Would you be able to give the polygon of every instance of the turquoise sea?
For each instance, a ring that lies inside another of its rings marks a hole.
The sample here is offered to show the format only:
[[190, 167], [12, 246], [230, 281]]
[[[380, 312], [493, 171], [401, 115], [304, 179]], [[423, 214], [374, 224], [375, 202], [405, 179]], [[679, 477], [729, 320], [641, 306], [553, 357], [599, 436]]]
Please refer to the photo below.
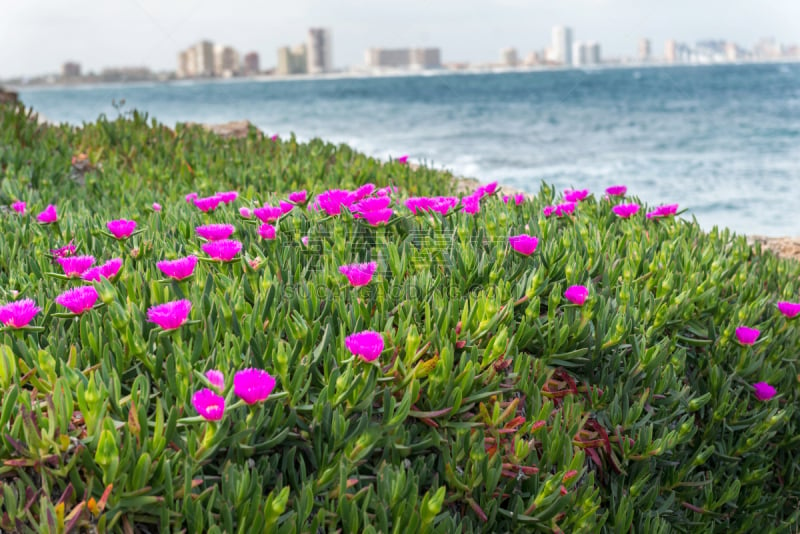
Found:
[[123, 111], [136, 108], [171, 126], [178, 121], [221, 122], [248, 118], [269, 135], [315, 137], [349, 144], [375, 157], [386, 158], [409, 154], [409, 160], [449, 169], [460, 175], [536, 191], [543, 180], [559, 188], [578, 187], [600, 192], [609, 185], [622, 184], [647, 203], [678, 203], [708, 229], [717, 224], [747, 234], [800, 235], [800, 63], [546, 71], [496, 74], [450, 74], [423, 76], [274, 81], [239, 80], [21, 89], [21, 99], [51, 120], [75, 123], [118, 114], [111, 101], [125, 99]]

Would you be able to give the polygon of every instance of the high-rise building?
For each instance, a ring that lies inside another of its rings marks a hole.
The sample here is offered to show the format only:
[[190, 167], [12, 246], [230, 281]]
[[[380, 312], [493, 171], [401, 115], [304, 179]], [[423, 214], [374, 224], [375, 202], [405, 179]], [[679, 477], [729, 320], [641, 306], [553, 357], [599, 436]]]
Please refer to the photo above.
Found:
[[278, 50], [278, 63], [276, 73], [280, 75], [284, 75], [303, 74], [307, 73], [307, 51], [305, 43], [292, 47], [283, 47]]
[[500, 53], [501, 57], [501, 63], [505, 66], [513, 67], [517, 65], [519, 61], [517, 51], [515, 48], [503, 48]]
[[179, 52], [178, 56], [178, 67], [176, 72], [177, 78], [185, 78], [193, 76], [195, 63], [194, 58], [190, 58], [190, 52], [194, 49], [190, 49]]
[[308, 30], [307, 53], [307, 72], [314, 74], [319, 73], [323, 73], [332, 71], [332, 53], [331, 30], [323, 28], [312, 28]]
[[229, 77], [238, 74], [239, 70], [239, 56], [236, 50], [229, 46], [216, 45], [214, 48], [214, 76]]
[[601, 64], [600, 44], [594, 41], [585, 42], [581, 41], [577, 41], [573, 43], [572, 56], [572, 64], [575, 66], [589, 66]]
[[733, 42], [727, 42], [725, 46], [725, 54], [727, 61], [735, 62], [742, 58], [742, 52], [737, 44]]
[[246, 74], [257, 74], [260, 70], [260, 60], [258, 52], [250, 52], [244, 56], [244, 70]]
[[671, 39], [666, 41], [665, 46], [664, 57], [667, 63], [675, 63], [678, 59], [678, 43], [674, 40]]
[[650, 61], [651, 57], [651, 44], [650, 40], [646, 38], [639, 39], [638, 52], [639, 60], [642, 62], [646, 62]]
[[66, 62], [62, 64], [61, 73], [62, 77], [67, 78], [71, 78], [80, 77], [81, 73], [81, 67], [79, 63], [75, 62]]
[[196, 63], [196, 68], [195, 75], [208, 77], [213, 76], [215, 71], [214, 46], [211, 41], [201, 41], [195, 45]]
[[572, 32], [571, 28], [563, 26], [555, 26], [552, 30], [552, 46], [551, 48], [553, 61], [560, 63], [566, 66], [572, 65], [573, 61], [571, 56], [572, 50]]
[[441, 67], [441, 53], [439, 48], [417, 48], [410, 51], [410, 59], [411, 67], [414, 68], [428, 69]]

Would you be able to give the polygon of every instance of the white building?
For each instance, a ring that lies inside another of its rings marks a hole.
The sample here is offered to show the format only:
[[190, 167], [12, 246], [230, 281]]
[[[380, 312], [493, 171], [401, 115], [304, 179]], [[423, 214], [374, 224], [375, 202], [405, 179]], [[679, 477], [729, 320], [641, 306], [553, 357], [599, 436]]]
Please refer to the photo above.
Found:
[[500, 54], [501, 58], [501, 62], [504, 66], [513, 67], [517, 66], [519, 62], [517, 50], [514, 48], [511, 47], [502, 49]]
[[572, 52], [572, 64], [579, 67], [586, 66], [599, 65], [601, 61], [600, 47], [599, 43], [593, 41], [589, 42], [576, 41], [573, 45]]
[[214, 50], [214, 75], [222, 77], [228, 77], [236, 75], [240, 72], [240, 61], [238, 52], [230, 46], [215, 45]]
[[323, 28], [311, 28], [308, 33], [307, 52], [307, 72], [312, 74], [329, 72], [333, 70], [332, 59], [332, 47], [331, 30]]
[[371, 48], [366, 50], [365, 55], [365, 61], [367, 66], [371, 68], [381, 69], [385, 68], [394, 69], [428, 69], [441, 67], [441, 53], [439, 48], [393, 49]]
[[552, 30], [552, 47], [551, 45], [552, 60], [562, 64], [568, 66], [573, 64], [572, 57], [572, 32], [571, 28], [563, 26], [555, 26]]

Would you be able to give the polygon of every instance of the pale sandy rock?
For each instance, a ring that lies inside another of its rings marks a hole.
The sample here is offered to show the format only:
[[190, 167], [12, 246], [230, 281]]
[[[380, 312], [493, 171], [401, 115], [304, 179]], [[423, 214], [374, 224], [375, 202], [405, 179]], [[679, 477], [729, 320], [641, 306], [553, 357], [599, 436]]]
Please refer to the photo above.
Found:
[[779, 237], [777, 238], [754, 235], [747, 238], [750, 244], [760, 243], [763, 250], [768, 250], [780, 257], [800, 260], [800, 237]]

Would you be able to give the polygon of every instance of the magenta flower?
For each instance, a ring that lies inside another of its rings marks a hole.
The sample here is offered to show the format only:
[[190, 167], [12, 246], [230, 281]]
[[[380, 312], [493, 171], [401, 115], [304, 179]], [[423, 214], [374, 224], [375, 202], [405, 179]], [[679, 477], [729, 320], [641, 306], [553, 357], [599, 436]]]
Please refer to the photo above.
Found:
[[397, 158], [396, 161], [397, 163], [402, 164], [407, 164], [409, 155], [404, 155], [402, 156]]
[[55, 298], [55, 302], [60, 305], [67, 308], [71, 312], [75, 314], [81, 314], [93, 307], [98, 297], [98, 294], [94, 286], [81, 286], [66, 291]]
[[279, 207], [267, 206], [262, 207], [254, 209], [253, 214], [263, 222], [268, 223], [274, 222], [280, 218], [283, 213], [282, 209]]
[[553, 206], [549, 205], [543, 208], [543, 213], [545, 217], [550, 217], [555, 211], [557, 206]]
[[188, 300], [177, 300], [154, 306], [148, 309], [147, 313], [149, 322], [155, 323], [164, 330], [173, 330], [178, 328], [185, 323], [192, 308], [192, 303]]
[[187, 257], [174, 260], [164, 260], [157, 263], [157, 267], [167, 276], [176, 280], [182, 280], [191, 276], [193, 273], [198, 260], [196, 256], [192, 255]]
[[70, 256], [68, 257], [63, 257], [57, 258], [57, 262], [61, 265], [65, 275], [69, 277], [79, 277], [94, 265], [95, 259], [93, 256]]
[[268, 223], [263, 223], [259, 228], [258, 232], [261, 237], [266, 240], [271, 240], [275, 239], [276, 235], [276, 228], [272, 225]]
[[24, 299], [18, 301], [12, 302], [0, 307], [0, 322], [5, 326], [13, 328], [21, 328], [27, 326], [34, 317], [41, 310], [32, 299]]
[[345, 338], [345, 344], [347, 348], [352, 354], [361, 358], [367, 362], [373, 361], [379, 357], [384, 348], [384, 340], [380, 333], [373, 331], [362, 331], [362, 332], [351, 334]]
[[368, 262], [368, 263], [341, 265], [338, 271], [346, 276], [350, 284], [354, 287], [360, 287], [368, 284], [371, 280], [377, 268], [377, 262]]
[[102, 278], [110, 279], [117, 275], [121, 267], [123, 262], [121, 258], [114, 258], [99, 266], [90, 269], [84, 272], [81, 278], [88, 281], [98, 281]]
[[193, 202], [194, 200], [198, 198], [198, 193], [196, 192], [192, 192], [188, 194], [185, 197], [186, 202], [189, 203]]
[[302, 236], [301, 238], [301, 242], [302, 242], [304, 246], [308, 246], [309, 240], [309, 236]]
[[753, 345], [759, 336], [761, 332], [757, 329], [751, 328], [745, 326], [741, 326], [736, 329], [735, 333], [739, 342], [743, 345]]
[[289, 202], [283, 201], [283, 200], [279, 202], [279, 207], [281, 211], [281, 214], [284, 215], [288, 213], [294, 209], [295, 205]]
[[374, 192], [376, 188], [375, 184], [371, 183], [368, 183], [361, 186], [355, 190], [352, 194], [353, 198], [353, 202], [361, 200], [370, 195]]
[[554, 213], [557, 217], [561, 217], [568, 214], [571, 214], [575, 211], [576, 203], [572, 202], [567, 202], [553, 206], [546, 206], [543, 209], [543, 213], [547, 218]]
[[225, 409], [225, 399], [210, 389], [205, 388], [196, 392], [192, 397], [192, 405], [201, 417], [208, 421], [218, 421], [222, 419]]
[[472, 195], [464, 196], [461, 200], [463, 207], [462, 211], [472, 215], [477, 214], [480, 210], [480, 199], [481, 197], [474, 193]]
[[128, 238], [132, 235], [136, 228], [136, 222], [132, 220], [119, 219], [121, 220], [113, 220], [108, 222], [107, 225], [109, 231], [115, 238], [119, 240]]
[[279, 137], [278, 134], [275, 134], [270, 137], [270, 138], [273, 142], [277, 141]]
[[676, 214], [679, 204], [673, 204], [669, 205], [660, 206], [653, 211], [647, 213], [646, 216], [648, 219], [655, 218], [666, 217], [671, 216]]
[[624, 196], [627, 191], [627, 187], [623, 185], [616, 185], [608, 187], [605, 191], [609, 196]]
[[76, 247], [71, 240], [67, 245], [59, 248], [50, 250], [50, 252], [56, 259], [68, 256], [70, 256], [75, 253]]
[[22, 201], [18, 201], [11, 204], [11, 209], [20, 214], [24, 214], [26, 209], [26, 203]]
[[772, 386], [765, 382], [758, 382], [753, 384], [754, 392], [757, 399], [761, 401], [766, 401], [772, 399], [776, 394], [776, 389]]
[[253, 211], [249, 208], [246, 207], [242, 207], [239, 209], [239, 213], [241, 217], [250, 219], [249, 218], [253, 216]]
[[153, 211], [158, 212], [162, 211], [162, 206], [158, 203], [154, 202], [152, 205], [152, 207]]
[[376, 190], [375, 193], [378, 196], [391, 196], [391, 194], [396, 193], [400, 190], [397, 186], [391, 187], [393, 186], [387, 186]]
[[621, 218], [629, 218], [638, 212], [640, 208], [639, 204], [632, 203], [627, 204], [620, 204], [612, 207], [612, 211]]
[[218, 370], [210, 370], [205, 373], [206, 377], [212, 385], [217, 391], [221, 393], [224, 389], [225, 386], [224, 381], [224, 376], [222, 372]]
[[228, 224], [210, 224], [196, 227], [195, 230], [200, 237], [209, 241], [217, 241], [229, 238], [235, 231], [235, 226]]
[[235, 240], [222, 240], [218, 241], [214, 241], [203, 244], [201, 248], [205, 253], [209, 255], [212, 259], [225, 262], [231, 261], [242, 249], [242, 243]]
[[214, 211], [218, 207], [222, 200], [219, 196], [215, 195], [214, 196], [199, 198], [195, 198], [193, 202], [195, 206], [203, 212], [207, 212]]
[[478, 187], [473, 194], [477, 196], [480, 199], [487, 195], [491, 195], [495, 193], [498, 186], [498, 182], [491, 182], [491, 183]]
[[349, 207], [356, 199], [356, 195], [349, 191], [336, 189], [332, 189], [324, 192], [319, 195], [316, 202], [318, 206], [330, 216], [339, 215], [341, 212], [341, 206]]
[[224, 192], [216, 193], [216, 197], [220, 199], [221, 202], [227, 205], [234, 201], [238, 198], [238, 192], [234, 191]]
[[359, 218], [363, 218], [372, 226], [376, 226], [387, 223], [391, 217], [393, 213], [392, 209], [386, 208], [388, 209], [384, 209], [366, 212], [358, 215]]
[[435, 211], [443, 215], [458, 204], [459, 199], [455, 197], [410, 197], [405, 202], [405, 206], [416, 215], [422, 214], [428, 211]]
[[589, 194], [589, 189], [579, 190], [566, 189], [564, 192], [564, 198], [567, 202], [574, 203], [584, 200]]
[[585, 286], [581, 285], [573, 285], [566, 290], [564, 294], [565, 298], [575, 305], [581, 306], [584, 304], [588, 296], [588, 290]]
[[786, 317], [791, 319], [800, 314], [800, 303], [794, 303], [786, 301], [779, 301], [777, 304], [779, 311]]
[[276, 384], [275, 378], [267, 372], [263, 370], [253, 368], [249, 368], [238, 372], [234, 376], [234, 393], [243, 400], [246, 404], [251, 405], [267, 399], [273, 390]]
[[374, 197], [366, 198], [356, 203], [352, 207], [352, 211], [361, 213], [386, 209], [391, 203], [391, 198], [387, 196], [383, 196], [381, 197]]
[[306, 203], [308, 199], [307, 190], [300, 190], [302, 191], [291, 192], [288, 196], [289, 201], [295, 204], [301, 204], [301, 205]]
[[49, 204], [45, 210], [38, 214], [37, 219], [40, 223], [46, 224], [55, 223], [58, 219], [57, 213], [56, 206]]
[[512, 248], [517, 252], [526, 256], [530, 255], [536, 250], [538, 243], [538, 238], [536, 237], [525, 234], [518, 235], [509, 237], [509, 242]]
[[525, 198], [524, 194], [519, 193], [513, 196], [505, 195], [503, 197], [503, 202], [508, 205], [509, 201], [512, 201], [515, 205], [519, 205], [524, 202]]

